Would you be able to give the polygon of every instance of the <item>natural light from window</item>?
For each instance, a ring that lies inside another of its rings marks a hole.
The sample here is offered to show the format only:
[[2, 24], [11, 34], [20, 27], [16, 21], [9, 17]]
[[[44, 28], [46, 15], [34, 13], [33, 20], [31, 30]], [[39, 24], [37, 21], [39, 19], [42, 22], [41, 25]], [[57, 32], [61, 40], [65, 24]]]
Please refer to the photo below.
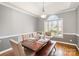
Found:
[[57, 15], [52, 15], [48, 17], [47, 20], [44, 21], [44, 31], [46, 32], [50, 32], [51, 34], [51, 36], [59, 36], [59, 37], [64, 35], [62, 35], [63, 33], [63, 19], [58, 17]]

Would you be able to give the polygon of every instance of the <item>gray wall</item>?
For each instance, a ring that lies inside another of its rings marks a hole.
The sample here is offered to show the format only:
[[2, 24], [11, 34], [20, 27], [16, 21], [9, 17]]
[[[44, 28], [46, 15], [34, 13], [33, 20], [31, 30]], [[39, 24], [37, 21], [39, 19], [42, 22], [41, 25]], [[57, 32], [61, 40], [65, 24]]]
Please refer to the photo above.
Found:
[[[37, 20], [36, 18], [31, 16], [32, 15], [25, 14], [21, 12], [15, 10], [4, 6], [2, 5], [0, 5], [0, 37], [2, 37], [6, 36], [19, 34], [29, 32], [35, 32], [36, 31], [36, 27], [38, 26], [36, 26]], [[19, 38], [15, 36], [15, 37], [4, 38], [0, 38], [1, 41], [0, 46], [0, 51], [10, 48], [9, 38], [10, 40], [11, 38], [16, 40]]]
[[59, 14], [57, 15], [61, 18], [63, 18], [63, 32], [66, 33], [76, 33], [76, 11], [71, 11], [67, 12]]
[[12, 37], [4, 38], [0, 39], [1, 40], [0, 47], [0, 51], [2, 51], [11, 47], [9, 40], [9, 39], [13, 39], [17, 41], [18, 41], [18, 36], [14, 36]]
[[33, 17], [27, 14], [25, 14], [21, 12], [14, 10], [4, 6], [0, 5], [0, 36], [3, 36], [14, 35], [27, 32], [32, 32], [36, 31], [36, 18]]
[[[76, 33], [76, 11], [74, 10], [75, 11], [64, 12], [66, 13], [61, 13], [57, 14], [59, 17], [63, 19], [63, 32], [66, 33]], [[44, 29], [43, 30], [44, 24], [44, 20], [40, 19], [38, 23], [38, 31], [43, 31]]]
[[50, 38], [55, 41], [59, 41], [63, 42], [70, 43], [78, 45], [78, 40], [77, 42], [78, 37], [77, 39], [78, 36], [75, 34], [63, 34], [63, 38], [59, 37], [56, 37]]
[[[77, 13], [77, 34], [79, 34], [79, 6], [76, 11]], [[78, 47], [79, 45], [79, 36], [78, 38]]]
[[39, 18], [37, 22], [37, 31], [44, 31], [44, 20]]
[[79, 35], [79, 6], [76, 11], [77, 13], [77, 32]]
[[[79, 34], [79, 8], [78, 6], [77, 10], [70, 11], [63, 13], [55, 14], [57, 15], [61, 18], [63, 18], [63, 32], [66, 33], [72, 33], [70, 34], [75, 33]], [[61, 38], [57, 39], [57, 40], [57, 41], [61, 41], [70, 43], [77, 44], [79, 47], [79, 37], [78, 39], [73, 36], [75, 35], [70, 35], [66, 34], [68, 35], [62, 35], [64, 36], [63, 39], [59, 39]], [[43, 26], [44, 28], [43, 24], [44, 24], [42, 19], [40, 19], [38, 23], [38, 28], [39, 26], [38, 31], [43, 31]], [[56, 39], [52, 38], [54, 39], [52, 40], [56, 40]], [[72, 41], [72, 42], [71, 43], [71, 41]]]
[[[0, 5], [0, 37], [3, 36], [15, 35], [18, 34], [27, 32], [42, 31], [44, 30], [44, 20], [42, 19], [38, 19], [38, 20], [35, 18], [27, 14], [25, 14], [23, 13], [12, 9], [4, 6], [2, 5]], [[63, 18], [63, 23], [64, 21], [63, 25], [63, 29], [64, 33], [76, 33], [76, 31], [77, 29], [79, 34], [79, 19], [78, 15], [79, 17], [79, 7], [77, 11], [70, 11], [68, 12], [57, 14], [60, 18]], [[9, 39], [13, 38], [17, 39], [17, 37], [12, 37], [8, 38], [0, 39], [1, 40], [3, 41], [0, 43], [0, 50], [4, 50], [10, 47]], [[76, 21], [76, 16], [78, 18], [77, 20]], [[77, 16], [76, 13], [76, 12], [77, 12]], [[78, 24], [77, 22], [78, 20]]]

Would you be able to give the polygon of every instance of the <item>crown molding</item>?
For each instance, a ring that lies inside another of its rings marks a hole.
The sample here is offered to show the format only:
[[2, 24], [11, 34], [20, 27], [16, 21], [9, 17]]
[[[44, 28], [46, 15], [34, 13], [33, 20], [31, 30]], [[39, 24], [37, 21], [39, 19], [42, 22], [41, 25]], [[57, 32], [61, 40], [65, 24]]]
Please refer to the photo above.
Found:
[[28, 14], [29, 15], [37, 18], [39, 16], [37, 15], [36, 15], [30, 12], [18, 7], [10, 3], [6, 2], [0, 2], [1, 5], [5, 6], [10, 8], [21, 12], [25, 14]]
[[62, 14], [67, 12], [74, 11], [78, 8], [76, 7], [72, 8], [70, 8], [63, 10], [62, 10], [56, 13], [57, 14]]
[[[32, 16], [38, 18], [40, 18], [39, 15], [36, 15], [30, 12], [18, 7], [10, 3], [6, 2], [0, 2], [0, 4], [13, 9], [21, 12]], [[57, 13], [52, 13], [55, 14], [60, 14], [65, 13], [71, 11], [73, 11], [77, 9], [77, 7], [73, 7], [75, 8], [70, 8], [56, 12]], [[53, 14], [48, 14], [51, 15]]]
[[68, 12], [77, 10], [77, 7], [73, 7], [75, 8], [70, 8], [62, 10], [52, 14], [49, 14], [49, 16], [52, 15], [56, 14], [54, 15], [59, 14], [67, 13]]

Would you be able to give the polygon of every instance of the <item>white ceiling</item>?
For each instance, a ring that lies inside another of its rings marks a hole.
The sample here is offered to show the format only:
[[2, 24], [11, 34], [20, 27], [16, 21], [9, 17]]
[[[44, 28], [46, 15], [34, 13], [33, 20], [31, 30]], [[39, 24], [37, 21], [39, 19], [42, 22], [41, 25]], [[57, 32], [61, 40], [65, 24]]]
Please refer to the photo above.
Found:
[[[44, 5], [45, 6], [45, 10], [46, 14], [53, 14], [61, 11], [67, 9], [75, 7], [79, 5], [79, 3], [77, 2], [72, 2], [74, 3], [70, 2], [45, 2]], [[29, 12], [36, 15], [40, 16], [42, 13], [43, 3], [41, 2], [11, 2], [9, 3], [17, 7]]]

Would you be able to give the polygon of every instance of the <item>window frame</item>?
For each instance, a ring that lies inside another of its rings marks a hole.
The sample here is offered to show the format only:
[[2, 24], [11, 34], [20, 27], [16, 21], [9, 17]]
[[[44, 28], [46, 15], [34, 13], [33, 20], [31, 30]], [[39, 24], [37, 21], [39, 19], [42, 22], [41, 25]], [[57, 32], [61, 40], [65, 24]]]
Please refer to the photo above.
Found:
[[[57, 18], [59, 19], [51, 20], [46, 20], [44, 21], [44, 32], [49, 31], [50, 31], [49, 24], [49, 22], [53, 23], [54, 20], [55, 21], [57, 22], [57, 31], [58, 32], [60, 32], [59, 27], [60, 27], [59, 22], [61, 19], [62, 21], [62, 26], [61, 24], [62, 29], [62, 33], [61, 36], [63, 36], [63, 19], [61, 18]], [[57, 34], [54, 36], [59, 36], [58, 33], [55, 33]], [[47, 23], [45, 26], [45, 22], [47, 22]], [[50, 26], [52, 27], [53, 24]], [[45, 28], [46, 25], [48, 26], [46, 27]], [[48, 16], [48, 18], [49, 18], [49, 17]], [[48, 29], [47, 30], [47, 28], [48, 28]]]

